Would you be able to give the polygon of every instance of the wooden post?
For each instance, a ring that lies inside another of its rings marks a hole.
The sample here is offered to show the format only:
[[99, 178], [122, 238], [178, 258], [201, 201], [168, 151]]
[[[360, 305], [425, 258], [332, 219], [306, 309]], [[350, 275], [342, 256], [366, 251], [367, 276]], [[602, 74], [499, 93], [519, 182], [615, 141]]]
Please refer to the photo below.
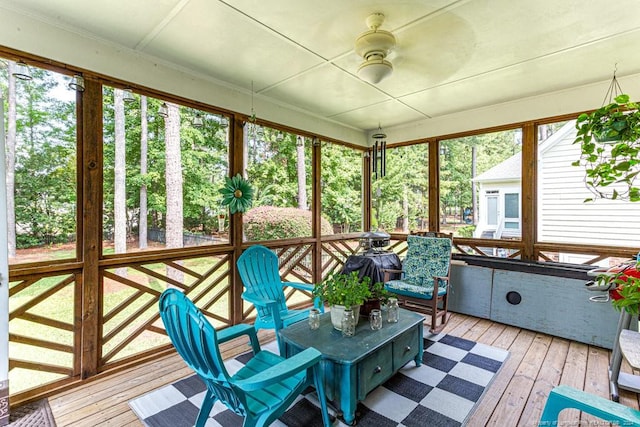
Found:
[[363, 198], [363, 207], [362, 211], [363, 219], [363, 231], [368, 231], [371, 229], [372, 219], [371, 217], [372, 213], [371, 180], [371, 165], [372, 160], [371, 158], [373, 154], [372, 149], [364, 152], [362, 164], [362, 172], [363, 180], [362, 184]]
[[313, 266], [312, 267], [312, 280], [314, 284], [322, 281], [322, 241], [321, 237], [322, 233], [321, 229], [322, 201], [322, 180], [321, 167], [322, 161], [321, 157], [322, 151], [322, 145], [317, 137], [312, 139], [314, 142], [312, 146], [312, 181], [313, 185], [312, 192], [312, 235], [315, 239], [314, 247], [312, 253]]
[[521, 201], [522, 209], [522, 260], [536, 260], [536, 255], [534, 245], [537, 238], [537, 160], [538, 148], [536, 127], [533, 123], [529, 122], [522, 127], [522, 169], [521, 173], [522, 197]]
[[102, 247], [103, 158], [102, 148], [103, 144], [103, 126], [102, 122], [103, 112], [102, 85], [97, 81], [85, 75], [85, 91], [78, 95], [80, 116], [78, 122], [82, 125], [81, 156], [82, 179], [78, 183], [82, 196], [82, 256], [84, 263], [82, 278], [82, 311], [81, 378], [85, 379], [97, 373], [101, 350], [98, 345], [101, 332], [100, 300], [102, 292], [102, 286], [99, 270], [99, 263]]
[[429, 181], [428, 185], [429, 191], [428, 199], [429, 207], [429, 231], [439, 231], [440, 215], [439, 172], [439, 141], [429, 141]]
[[[0, 204], [3, 208], [0, 212], [0, 244], [2, 244], [0, 251], [0, 352], [3, 356], [0, 360], [0, 427], [9, 424], [10, 411], [9, 410], [9, 360], [8, 356], [9, 352], [9, 290], [7, 222], [7, 195], [6, 184], [0, 187]], [[7, 174], [6, 168], [4, 120], [4, 108], [0, 108], [0, 177], [5, 183]], [[4, 101], [0, 93], [0, 105], [4, 105]]]
[[[241, 296], [243, 286], [236, 267], [236, 262], [242, 252], [243, 237], [242, 218], [242, 213], [237, 213], [230, 216], [229, 222], [230, 232], [229, 230], [230, 242], [234, 249], [229, 265], [231, 285], [230, 298], [230, 310], [233, 324], [241, 323], [243, 319], [243, 304]], [[230, 132], [229, 136], [230, 146], [230, 175], [234, 176], [239, 173], [243, 176], [244, 168], [244, 119], [236, 114], [230, 121]]]

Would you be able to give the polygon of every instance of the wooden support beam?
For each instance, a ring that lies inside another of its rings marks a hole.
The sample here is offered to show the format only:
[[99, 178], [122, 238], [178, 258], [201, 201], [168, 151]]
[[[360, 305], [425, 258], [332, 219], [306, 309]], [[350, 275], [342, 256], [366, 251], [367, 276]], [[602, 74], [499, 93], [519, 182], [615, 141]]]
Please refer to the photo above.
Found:
[[[234, 248], [233, 255], [230, 261], [230, 278], [232, 282], [229, 305], [232, 323], [235, 324], [241, 323], [243, 319], [243, 301], [241, 297], [243, 286], [236, 267], [236, 262], [242, 251], [243, 236], [242, 217], [242, 213], [237, 213], [230, 216], [229, 220], [230, 232], [229, 230], [230, 242]], [[232, 119], [229, 127], [230, 157], [230, 175], [234, 176], [239, 173], [244, 176], [244, 130], [245, 120], [236, 114]]]
[[85, 76], [85, 91], [78, 95], [81, 115], [78, 120], [82, 127], [81, 156], [82, 180], [80, 180], [82, 190], [82, 260], [84, 264], [82, 276], [82, 289], [81, 378], [87, 378], [97, 373], [100, 354], [100, 339], [102, 328], [100, 320], [100, 302], [102, 294], [102, 283], [99, 271], [99, 261], [102, 251], [103, 160], [103, 126], [102, 122], [103, 112], [102, 85], [89, 76]]
[[363, 230], [368, 232], [371, 228], [372, 220], [371, 175], [371, 161], [372, 151], [368, 149], [363, 157], [362, 166], [362, 177], [363, 207], [362, 211], [363, 217]]
[[312, 145], [312, 235], [315, 239], [312, 255], [312, 280], [314, 284], [322, 281], [322, 268], [321, 264], [322, 256], [322, 243], [320, 238], [322, 234], [321, 228], [322, 212], [322, 187], [321, 183], [322, 177], [321, 169], [322, 161], [322, 144], [319, 143], [319, 139], [313, 138], [313, 141], [318, 141], [318, 143]]
[[537, 160], [538, 148], [536, 126], [530, 122], [523, 125], [522, 130], [522, 146], [521, 183], [522, 187], [521, 192], [522, 219], [521, 230], [523, 247], [522, 252], [522, 259], [527, 260], [536, 260], [534, 245], [537, 238]]
[[429, 213], [429, 217], [428, 222], [430, 231], [439, 231], [440, 213], [439, 175], [439, 141], [431, 141], [428, 148], [429, 158], [429, 181], [428, 185], [429, 191], [428, 199]]

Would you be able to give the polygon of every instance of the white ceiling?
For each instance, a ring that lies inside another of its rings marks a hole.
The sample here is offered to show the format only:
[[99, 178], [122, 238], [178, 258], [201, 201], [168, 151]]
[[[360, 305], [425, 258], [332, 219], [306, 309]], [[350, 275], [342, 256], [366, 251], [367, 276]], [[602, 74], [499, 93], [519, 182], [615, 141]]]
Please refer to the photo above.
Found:
[[[619, 76], [640, 74], [640, 1], [636, 0], [424, 0], [420, 1], [310, 0], [0, 0], [0, 16], [4, 9], [89, 38], [170, 64], [197, 75], [206, 76], [245, 93], [251, 91], [252, 81], [256, 96], [359, 130], [400, 125], [610, 80], [616, 63]], [[388, 58], [394, 65], [394, 74], [377, 85], [371, 85], [358, 79], [355, 73], [361, 60], [353, 51], [355, 38], [366, 30], [365, 19], [371, 12], [383, 12], [387, 18], [381, 28], [393, 32], [397, 40], [397, 47]]]

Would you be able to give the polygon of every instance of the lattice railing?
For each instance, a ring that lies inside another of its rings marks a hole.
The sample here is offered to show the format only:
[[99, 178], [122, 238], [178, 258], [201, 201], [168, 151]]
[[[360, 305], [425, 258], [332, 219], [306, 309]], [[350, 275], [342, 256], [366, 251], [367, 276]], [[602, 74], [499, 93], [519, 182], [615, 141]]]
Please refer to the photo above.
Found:
[[520, 259], [522, 251], [522, 242], [515, 240], [483, 239], [456, 238], [454, 240], [454, 254], [476, 255], [486, 257], [496, 257], [503, 258]]
[[71, 272], [62, 274], [58, 273], [49, 275], [43, 273], [22, 278], [13, 278], [9, 284], [9, 382], [12, 395], [53, 382], [65, 381], [79, 374], [79, 351], [80, 309], [77, 297], [80, 293], [79, 273]]
[[313, 246], [310, 244], [301, 244], [299, 245], [283, 247], [274, 249], [278, 256], [280, 276], [284, 281], [288, 281], [306, 283], [312, 283], [313, 273], [313, 263], [312, 250]]
[[347, 258], [358, 250], [358, 242], [355, 238], [350, 240], [334, 240], [322, 242], [322, 252], [321, 256], [322, 276], [324, 278], [333, 273], [341, 271]]
[[183, 291], [209, 318], [215, 327], [232, 325], [230, 290], [230, 255], [212, 256], [160, 262], [156, 261], [103, 270], [103, 295], [102, 326], [102, 353], [100, 364], [104, 366], [116, 361], [132, 357], [169, 342], [164, 330], [158, 311], [158, 299], [165, 288], [174, 287]]

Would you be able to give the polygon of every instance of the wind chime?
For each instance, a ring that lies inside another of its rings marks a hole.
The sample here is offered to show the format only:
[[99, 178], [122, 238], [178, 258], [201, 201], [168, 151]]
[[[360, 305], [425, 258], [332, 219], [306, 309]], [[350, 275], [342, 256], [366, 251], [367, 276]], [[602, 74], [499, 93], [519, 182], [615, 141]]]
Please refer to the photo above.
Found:
[[386, 174], [386, 139], [387, 135], [384, 133], [379, 125], [377, 132], [372, 135], [374, 142], [372, 148], [371, 164], [372, 166], [372, 175], [374, 179], [383, 178]]

